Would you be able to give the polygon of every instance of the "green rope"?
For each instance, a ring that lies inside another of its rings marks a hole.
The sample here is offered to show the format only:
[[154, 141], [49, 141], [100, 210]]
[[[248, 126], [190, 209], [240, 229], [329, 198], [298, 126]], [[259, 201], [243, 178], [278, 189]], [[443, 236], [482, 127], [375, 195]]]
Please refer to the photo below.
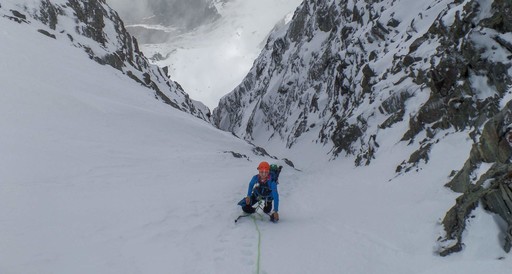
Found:
[[258, 246], [257, 257], [256, 270], [256, 274], [259, 274], [260, 272], [260, 266], [261, 248], [261, 233], [259, 229], [258, 225], [254, 216], [251, 216], [255, 225], [256, 229], [258, 233]]

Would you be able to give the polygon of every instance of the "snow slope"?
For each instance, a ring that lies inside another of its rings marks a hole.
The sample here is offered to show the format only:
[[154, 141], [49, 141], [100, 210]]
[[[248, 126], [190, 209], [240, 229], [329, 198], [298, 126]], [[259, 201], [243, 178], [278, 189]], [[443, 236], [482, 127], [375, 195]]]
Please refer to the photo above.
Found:
[[[232, 222], [239, 213], [236, 203], [242, 197], [259, 161], [273, 159], [254, 156], [251, 146], [227, 133], [214, 129], [211, 125], [154, 99], [153, 92], [129, 80], [120, 71], [92, 62], [82, 50], [42, 35], [27, 26], [0, 17], [0, 50], [2, 57], [0, 68], [0, 228], [0, 273], [12, 274], [49, 273], [391, 273], [509, 273], [512, 261], [495, 242], [497, 225], [488, 214], [476, 214], [465, 240], [467, 246], [463, 252], [444, 258], [436, 256], [434, 243], [441, 230], [438, 221], [453, 201], [455, 194], [442, 187], [450, 171], [462, 165], [472, 143], [455, 132], [432, 151], [431, 164], [420, 170], [393, 179], [392, 167], [399, 163], [410, 148], [394, 143], [396, 136], [385, 137], [372, 167], [354, 168], [352, 161], [341, 158], [332, 162], [309, 159], [306, 153], [292, 158], [302, 172], [285, 167], [280, 184], [281, 220], [277, 225], [260, 218], [241, 220], [237, 225]], [[250, 157], [238, 159], [224, 151], [234, 151]]]
[[168, 78], [165, 70], [150, 64], [148, 59], [140, 52], [136, 40], [126, 30], [123, 22], [115, 11], [106, 4], [105, 0], [93, 1], [65, 0], [46, 1], [38, 0], [4, 0], [0, 10], [0, 17], [7, 18], [20, 23], [31, 25], [43, 34], [54, 39], [66, 41], [73, 46], [83, 49], [90, 58], [101, 64], [108, 65], [121, 71], [135, 81], [154, 90], [155, 97], [178, 109], [190, 113], [204, 120], [209, 120], [209, 109], [202, 103], [192, 100], [179, 84]]
[[[155, 99], [152, 92], [131, 81], [119, 71], [90, 61], [84, 52], [42, 35], [24, 26], [0, 17], [2, 26], [0, 51], [4, 54], [0, 69], [0, 88], [2, 95], [0, 106], [0, 150], [3, 154], [0, 158], [0, 227], [0, 273], [153, 273], [184, 272], [209, 268], [194, 263], [198, 255], [209, 256], [213, 245], [222, 234], [221, 225], [209, 230], [207, 225], [225, 214], [233, 214], [233, 204], [246, 187], [245, 182], [260, 159], [251, 155], [251, 161], [237, 159], [223, 151], [236, 151], [250, 156], [252, 147], [198, 119], [174, 109]], [[233, 175], [229, 181], [224, 179], [226, 165], [242, 172]]]

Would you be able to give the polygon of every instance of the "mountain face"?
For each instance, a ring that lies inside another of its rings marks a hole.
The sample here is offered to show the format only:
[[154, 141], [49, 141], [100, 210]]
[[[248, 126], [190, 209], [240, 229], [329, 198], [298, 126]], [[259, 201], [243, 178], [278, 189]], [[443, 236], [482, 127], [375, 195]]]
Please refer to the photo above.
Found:
[[[511, 26], [510, 14], [505, 13], [511, 7], [508, 1], [424, 1], [411, 5], [410, 1], [320, 1], [306, 0], [297, 10], [291, 23], [273, 32], [264, 49], [247, 76], [237, 88], [223, 98], [214, 112], [214, 121], [218, 127], [251, 141], [264, 142], [270, 139], [278, 139], [290, 149], [307, 132], [316, 137], [312, 141], [331, 147], [333, 158], [343, 153], [356, 156], [356, 165], [369, 165], [377, 150], [380, 137], [386, 131], [402, 130], [400, 140], [418, 148], [397, 168], [397, 172], [412, 170], [420, 162], [428, 162], [429, 151], [443, 135], [454, 131], [469, 130], [475, 139], [482, 124], [500, 111], [499, 104], [511, 82], [510, 71], [512, 55], [512, 40], [509, 34]], [[407, 127], [399, 128], [405, 122]]]
[[[218, 127], [259, 145], [269, 141], [279, 142], [291, 149], [299, 142], [315, 142], [329, 149], [332, 159], [342, 155], [352, 156], [356, 165], [369, 165], [379, 152], [379, 143], [390, 136], [400, 136], [395, 142], [406, 142], [412, 151], [396, 168], [397, 175], [413, 170], [418, 170], [429, 161], [430, 150], [448, 136], [457, 132], [466, 132], [476, 145], [468, 161], [447, 186], [458, 192], [471, 192], [471, 196], [458, 199], [456, 207], [449, 212], [443, 223], [448, 234], [441, 242], [441, 255], [461, 250], [461, 233], [471, 210], [481, 198], [487, 200], [486, 208], [495, 208], [511, 226], [512, 193], [504, 177], [507, 170], [511, 170], [509, 159], [512, 153], [503, 138], [511, 122], [510, 108], [505, 105], [510, 99], [512, 76], [512, 2], [503, 0], [431, 1], [382, 0], [378, 1], [305, 0], [297, 10], [291, 22], [271, 34], [264, 49], [241, 84], [222, 99], [213, 113], [214, 122]], [[494, 166], [481, 180], [475, 177], [475, 172], [486, 163]], [[488, 179], [501, 176], [494, 184], [489, 185]], [[499, 197], [509, 195], [508, 201]]]
[[3, 16], [20, 23], [31, 25], [37, 28], [40, 33], [54, 39], [65, 40], [86, 52], [90, 58], [103, 65], [108, 65], [122, 72], [129, 77], [142, 85], [154, 90], [156, 98], [165, 102], [173, 107], [208, 121], [209, 109], [201, 103], [191, 100], [178, 83], [171, 80], [166, 76], [167, 72], [149, 63], [147, 59], [139, 50], [137, 42], [126, 30], [122, 21], [116, 12], [107, 5], [104, 0], [90, 1], [66, 0], [51, 1], [47, 0], [35, 1], [23, 0], [11, 6], [0, 3], [0, 10]]

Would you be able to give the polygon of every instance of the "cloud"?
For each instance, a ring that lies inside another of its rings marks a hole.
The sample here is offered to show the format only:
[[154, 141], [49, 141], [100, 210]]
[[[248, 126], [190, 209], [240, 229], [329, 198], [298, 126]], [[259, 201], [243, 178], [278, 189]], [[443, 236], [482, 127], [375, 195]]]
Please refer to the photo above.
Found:
[[214, 21], [220, 16], [215, 8], [212, 4], [214, 0], [107, 0], [107, 3], [116, 10], [127, 24], [143, 23], [148, 24], [161, 25], [169, 27], [177, 27], [185, 30], [189, 30], [199, 26], [202, 24]]
[[149, 6], [149, 0], [143, 1], [145, 0], [107, 0], [107, 4], [119, 13], [124, 22], [128, 24], [138, 23], [144, 18], [151, 16], [153, 13]]

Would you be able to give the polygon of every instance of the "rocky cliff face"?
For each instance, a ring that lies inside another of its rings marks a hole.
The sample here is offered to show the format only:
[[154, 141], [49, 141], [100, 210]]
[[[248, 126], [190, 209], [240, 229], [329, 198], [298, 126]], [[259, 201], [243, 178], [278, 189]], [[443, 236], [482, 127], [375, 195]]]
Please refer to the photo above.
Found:
[[[256, 143], [262, 143], [270, 139], [278, 139], [290, 148], [308, 132], [307, 136], [315, 136], [314, 141], [332, 148], [331, 153], [333, 157], [343, 154], [353, 155], [357, 166], [370, 164], [378, 147], [379, 139], [383, 132], [405, 129], [400, 134], [402, 140], [417, 148], [397, 169], [398, 173], [417, 168], [418, 164], [428, 162], [430, 148], [448, 132], [469, 130], [475, 139], [483, 123], [500, 111], [499, 103], [511, 81], [510, 72], [512, 53], [512, 41], [510, 34], [509, 1], [423, 1], [413, 4], [406, 0], [356, 1], [328, 0], [324, 1], [306, 0], [297, 10], [291, 23], [275, 31], [269, 38], [265, 48], [244, 80], [233, 92], [223, 98], [214, 112], [214, 120], [217, 126]], [[398, 127], [403, 123], [407, 123], [406, 127]]]
[[110, 66], [122, 72], [140, 84], [154, 90], [156, 98], [176, 108], [208, 121], [209, 109], [201, 103], [191, 100], [178, 83], [168, 79], [166, 72], [159, 68], [150, 64], [147, 59], [139, 50], [137, 42], [126, 30], [122, 21], [116, 12], [107, 5], [104, 0], [51, 0], [22, 0], [10, 5], [0, 4], [0, 15], [23, 24], [31, 25], [41, 33], [53, 39], [65, 40], [77, 47], [81, 48], [88, 54], [90, 58], [101, 64]]
[[[504, 138], [512, 122], [510, 106], [512, 75], [512, 2], [504, 0], [485, 1], [481, 0], [433, 0], [425, 1], [383, 0], [377, 1], [305, 0], [295, 13], [292, 22], [273, 32], [264, 49], [247, 76], [237, 88], [223, 98], [213, 114], [215, 124], [222, 129], [258, 144], [277, 139], [291, 149], [299, 141], [312, 141], [331, 148], [331, 156], [347, 155], [353, 158], [356, 165], [369, 165], [378, 150], [381, 138], [400, 136], [395, 142], [404, 142], [414, 148], [409, 157], [396, 167], [397, 174], [419, 169], [428, 162], [431, 149], [448, 135], [465, 131], [475, 144], [468, 161], [447, 185], [455, 191], [464, 193], [448, 213], [443, 221], [447, 234], [440, 241], [440, 254], [445, 255], [461, 250], [464, 225], [473, 208], [481, 201], [485, 208], [499, 214], [509, 225], [505, 248], [508, 252], [512, 243], [512, 190], [508, 173], [512, 168], [510, 161], [512, 151]], [[483, 167], [490, 169], [481, 176], [476, 176]]]
[[[445, 256], [463, 249], [463, 233], [474, 209], [481, 204], [483, 208], [500, 216], [506, 225], [503, 234], [504, 251], [509, 252], [512, 246], [512, 166], [511, 162], [512, 148], [512, 102], [509, 102], [503, 109], [485, 124], [478, 142], [473, 145], [468, 159], [462, 168], [447, 185], [450, 189], [464, 193], [456, 199], [456, 203], [447, 213], [442, 222], [446, 231], [445, 235], [439, 239], [439, 251], [441, 255]], [[499, 235], [488, 235], [493, 238]], [[512, 92], [512, 86], [509, 91]]]

